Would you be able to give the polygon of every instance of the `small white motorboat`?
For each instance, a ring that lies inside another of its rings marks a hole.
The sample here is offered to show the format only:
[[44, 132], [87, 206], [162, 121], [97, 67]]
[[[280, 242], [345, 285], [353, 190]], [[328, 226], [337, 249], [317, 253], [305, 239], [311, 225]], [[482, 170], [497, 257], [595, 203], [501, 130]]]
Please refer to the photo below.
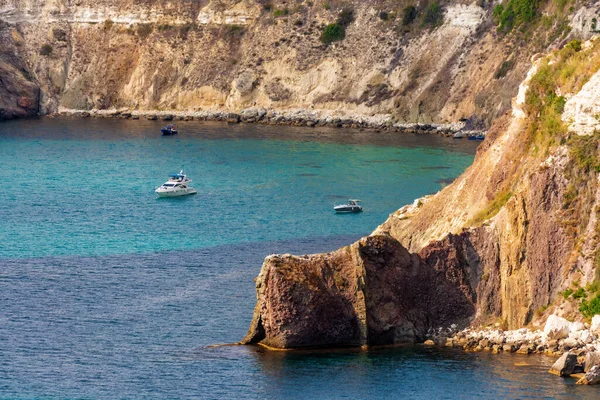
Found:
[[187, 195], [192, 194], [197, 194], [196, 190], [190, 186], [192, 180], [187, 177], [182, 170], [177, 174], [173, 174], [169, 176], [169, 180], [163, 184], [155, 190], [159, 197], [174, 197]]
[[347, 204], [334, 205], [334, 209], [336, 213], [354, 213], [361, 212], [363, 207], [359, 204], [361, 200], [354, 199], [350, 199]]

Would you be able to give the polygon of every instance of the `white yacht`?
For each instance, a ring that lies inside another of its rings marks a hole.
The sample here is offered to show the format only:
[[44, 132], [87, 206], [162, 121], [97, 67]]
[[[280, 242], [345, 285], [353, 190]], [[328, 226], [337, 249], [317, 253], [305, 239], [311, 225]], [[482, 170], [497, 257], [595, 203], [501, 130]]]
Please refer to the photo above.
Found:
[[171, 174], [168, 181], [163, 184], [155, 190], [159, 197], [173, 197], [182, 196], [190, 194], [197, 194], [196, 190], [190, 186], [191, 180], [183, 173], [183, 169], [177, 174]]

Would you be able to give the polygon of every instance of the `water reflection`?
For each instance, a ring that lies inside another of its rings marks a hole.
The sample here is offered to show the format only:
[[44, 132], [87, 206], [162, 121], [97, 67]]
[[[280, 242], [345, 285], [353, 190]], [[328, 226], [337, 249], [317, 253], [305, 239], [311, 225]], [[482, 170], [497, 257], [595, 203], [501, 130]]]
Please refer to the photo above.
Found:
[[573, 379], [564, 379], [548, 374], [547, 370], [554, 360], [550, 357], [511, 354], [493, 355], [489, 353], [468, 353], [458, 349], [444, 349], [410, 346], [367, 350], [352, 349], [279, 352], [268, 351], [257, 347], [250, 347], [249, 354], [253, 356], [261, 369], [261, 379], [270, 398], [403, 398], [420, 399], [445, 398], [449, 399], [482, 398], [539, 398], [584, 399], [598, 398], [598, 393], [592, 388], [576, 387]]

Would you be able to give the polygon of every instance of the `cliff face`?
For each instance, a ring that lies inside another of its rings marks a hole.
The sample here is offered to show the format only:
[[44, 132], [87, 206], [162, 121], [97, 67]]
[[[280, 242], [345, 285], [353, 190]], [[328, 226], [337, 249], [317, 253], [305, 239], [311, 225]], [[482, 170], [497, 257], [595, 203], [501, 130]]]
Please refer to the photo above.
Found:
[[374, 235], [330, 254], [299, 257], [288, 255], [267, 257], [257, 281], [258, 299], [251, 328], [243, 343], [260, 343], [277, 348], [295, 348], [313, 346], [357, 346], [412, 341], [423, 338], [432, 320], [447, 323], [467, 320], [474, 311], [474, 295], [461, 262], [439, 262], [453, 259], [444, 246], [430, 247], [424, 257], [409, 253], [396, 239], [383, 235]]
[[11, 28], [7, 25], [0, 21], [0, 120], [28, 116], [37, 114], [39, 105], [39, 87], [18, 55], [18, 49], [24, 45], [24, 40], [17, 30]]
[[[492, 3], [485, 2], [484, 8], [468, 1], [455, 0], [443, 2], [443, 17], [429, 24], [422, 17], [429, 2], [417, 5], [417, 18], [411, 22], [403, 21], [403, 10], [411, 1], [349, 1], [341, 2], [221, 0], [176, 1], [126, 0], [0, 0], [0, 32], [4, 39], [3, 57], [18, 57], [30, 81], [41, 90], [40, 112], [56, 112], [60, 107], [71, 109], [189, 110], [212, 109], [236, 111], [251, 107], [279, 109], [308, 108], [332, 113], [362, 115], [391, 114], [402, 122], [452, 122], [471, 117], [487, 123], [510, 108], [510, 99], [526, 72], [532, 52], [566, 39], [558, 20], [535, 31], [529, 44], [513, 37], [499, 35], [492, 20]], [[325, 25], [337, 21], [344, 10], [350, 10], [344, 40], [325, 45], [320, 40]], [[570, 19], [573, 33], [588, 35], [591, 10], [577, 7], [577, 16]], [[15, 86], [29, 99], [29, 84], [20, 81]], [[18, 73], [5, 68], [2, 75], [14, 80]], [[13, 100], [2, 109], [15, 109]]]
[[[328, 271], [337, 269], [336, 255], [340, 252], [352, 253], [344, 259], [345, 271], [353, 271], [366, 286], [350, 285], [345, 295], [351, 303], [365, 301], [364, 315], [354, 320], [367, 321], [353, 332], [365, 332], [359, 344], [391, 344], [420, 339], [426, 329], [451, 325], [498, 323], [513, 330], [530, 323], [540, 324], [547, 309], [574, 318], [582, 317], [569, 301], [585, 305], [585, 298], [598, 297], [600, 231], [599, 140], [594, 131], [598, 121], [595, 111], [600, 105], [600, 96], [597, 88], [600, 81], [600, 39], [580, 45], [576, 42], [545, 58], [536, 58], [514, 101], [512, 114], [497, 121], [479, 150], [473, 165], [451, 185], [435, 195], [420, 199], [396, 212], [369, 237], [343, 250], [327, 255], [306, 256], [299, 260], [314, 271]], [[306, 286], [258, 279], [258, 304], [246, 343], [262, 342], [285, 348], [313, 343], [335, 345], [342, 343], [332, 336], [316, 342], [298, 340], [288, 343], [281, 332], [277, 342], [270, 342], [272, 330], [267, 328], [257, 335], [256, 326], [270, 318], [267, 304], [274, 304], [282, 311], [296, 306], [298, 302], [276, 295], [272, 286], [290, 287], [291, 292], [303, 292]], [[268, 258], [261, 273], [262, 278], [286, 268], [294, 269], [293, 264], [282, 258], [275, 269]], [[308, 327], [318, 325], [321, 317], [301, 312], [293, 314], [292, 321], [300, 321]], [[566, 289], [579, 291], [581, 297], [565, 301], [570, 296]], [[380, 250], [380, 241], [395, 251]], [[368, 286], [369, 281], [378, 282], [371, 293]], [[292, 327], [289, 332], [303, 332]]]

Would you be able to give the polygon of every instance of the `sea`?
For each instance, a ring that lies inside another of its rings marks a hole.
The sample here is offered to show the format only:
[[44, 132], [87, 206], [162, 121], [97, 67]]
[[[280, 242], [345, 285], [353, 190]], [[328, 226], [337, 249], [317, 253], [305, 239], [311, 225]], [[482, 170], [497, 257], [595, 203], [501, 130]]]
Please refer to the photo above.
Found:
[[[446, 187], [472, 163], [478, 143], [439, 136], [324, 128], [310, 128], [178, 121], [179, 136], [160, 137], [161, 121], [104, 119], [41, 118], [0, 123], [0, 386], [0, 399], [437, 399], [523, 398], [598, 399], [598, 388], [576, 386], [573, 379], [558, 378], [546, 372], [554, 360], [548, 357], [464, 352], [456, 349], [428, 348], [419, 345], [382, 348], [275, 352], [252, 346], [235, 345], [247, 332], [256, 299], [254, 280], [266, 255], [277, 253], [305, 254], [332, 251], [370, 233], [399, 207]], [[182, 169], [192, 180], [198, 194], [177, 198], [157, 198], [153, 190]], [[350, 199], [362, 199], [363, 213], [335, 215], [332, 206]]]

